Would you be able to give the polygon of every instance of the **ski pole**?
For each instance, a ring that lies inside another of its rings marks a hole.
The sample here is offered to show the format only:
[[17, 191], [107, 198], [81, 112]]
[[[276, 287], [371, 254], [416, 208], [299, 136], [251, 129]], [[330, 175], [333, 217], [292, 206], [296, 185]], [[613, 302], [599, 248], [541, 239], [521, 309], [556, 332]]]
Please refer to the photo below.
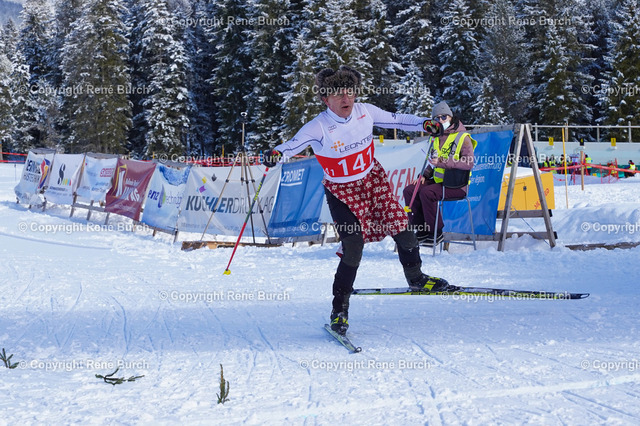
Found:
[[429, 154], [431, 150], [433, 143], [433, 137], [430, 137], [430, 143], [425, 160], [421, 169], [420, 170], [420, 176], [416, 179], [415, 183], [415, 187], [410, 202], [407, 206], [404, 207], [405, 212], [410, 213], [412, 212], [411, 207], [412, 206], [418, 191], [420, 185], [421, 179], [421, 175], [426, 165], [429, 158]]
[[404, 207], [405, 212], [410, 213], [412, 212], [411, 207], [412, 206], [420, 186], [421, 178], [421, 176], [417, 178], [415, 182], [414, 181], [415, 186], [410, 202], [407, 206]]
[[237, 240], [235, 244], [230, 258], [226, 268], [223, 275], [230, 275], [231, 271], [230, 272], [229, 267], [232, 261], [242, 236], [246, 227], [248, 221], [252, 213], [253, 208], [258, 198], [258, 196], [265, 180], [268, 170], [269, 172], [269, 167], [267, 167], [264, 172], [259, 184], [257, 188], [251, 204], [247, 215], [245, 219], [239, 235]]

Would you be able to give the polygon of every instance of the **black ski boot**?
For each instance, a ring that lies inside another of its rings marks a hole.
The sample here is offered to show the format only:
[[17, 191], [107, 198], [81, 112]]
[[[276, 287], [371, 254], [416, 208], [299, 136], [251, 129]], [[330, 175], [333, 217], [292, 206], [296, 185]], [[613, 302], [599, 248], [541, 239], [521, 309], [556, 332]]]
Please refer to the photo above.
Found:
[[337, 312], [333, 309], [330, 316], [331, 321], [330, 324], [332, 330], [337, 333], [344, 336], [346, 333], [349, 326], [348, 321], [348, 315], [347, 311]]
[[429, 292], [446, 291], [451, 291], [455, 288], [449, 285], [448, 281], [442, 278], [430, 276], [423, 273], [417, 277], [407, 281], [410, 287], [414, 291], [425, 291]]

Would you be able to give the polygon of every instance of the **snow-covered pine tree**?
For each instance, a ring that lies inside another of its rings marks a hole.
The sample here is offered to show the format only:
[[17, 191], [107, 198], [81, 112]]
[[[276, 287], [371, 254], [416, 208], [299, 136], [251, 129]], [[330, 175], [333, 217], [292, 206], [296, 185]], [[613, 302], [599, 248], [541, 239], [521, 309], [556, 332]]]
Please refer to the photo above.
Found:
[[401, 5], [392, 19], [394, 23], [394, 41], [399, 54], [402, 70], [398, 73], [401, 75], [399, 85], [402, 92], [396, 98], [396, 105], [399, 112], [430, 116], [433, 104], [434, 88], [438, 86], [437, 67], [434, 58], [434, 14], [432, 0], [420, 0]]
[[140, 23], [141, 38], [140, 59], [141, 67], [147, 81], [142, 102], [145, 139], [144, 155], [148, 158], [161, 155], [178, 156], [185, 154], [189, 121], [190, 95], [186, 85], [186, 81], [189, 64], [183, 42], [179, 37], [177, 26], [179, 20], [169, 11], [166, 0], [143, 0], [141, 10], [143, 17]]
[[16, 124], [13, 114], [13, 97], [12, 86], [13, 64], [4, 52], [4, 44], [0, 42], [0, 149], [7, 150], [13, 148], [13, 134]]
[[9, 77], [9, 92], [5, 100], [4, 107], [10, 107], [2, 111], [12, 117], [4, 124], [11, 123], [10, 131], [4, 141], [4, 148], [17, 152], [25, 153], [30, 149], [35, 147], [37, 131], [36, 103], [31, 92], [31, 79], [29, 69], [24, 56], [19, 48], [19, 30], [11, 19], [4, 27], [1, 36], [0, 44], [7, 59], [11, 64], [7, 69], [12, 69]]
[[[20, 15], [21, 23], [18, 41], [18, 56], [14, 60], [14, 72], [18, 72], [15, 78], [20, 79], [26, 75], [30, 76], [26, 86], [18, 87], [25, 92], [17, 95], [16, 105], [17, 123], [15, 138], [17, 144], [22, 148], [30, 148], [34, 146], [43, 146], [48, 142], [41, 139], [38, 122], [47, 121], [47, 117], [39, 117], [37, 113], [44, 113], [43, 109], [37, 110], [35, 109], [45, 101], [40, 99], [43, 90], [48, 87], [55, 67], [52, 61], [52, 21], [53, 11], [48, 0], [26, 0]], [[26, 64], [28, 73], [23, 69], [22, 64]], [[25, 82], [21, 81], [21, 85]]]
[[[540, 122], [547, 124], [587, 124], [592, 122], [592, 111], [587, 102], [586, 90], [593, 85], [593, 77], [588, 74], [587, 68], [592, 46], [585, 41], [590, 38], [587, 27], [582, 17], [571, 13], [571, 4], [577, 10], [578, 5], [569, 0], [551, 16], [557, 16], [558, 21], [549, 21], [546, 27], [547, 34], [546, 38], [547, 42], [544, 48], [543, 58], [534, 69], [536, 80], [540, 82], [540, 89], [535, 99], [537, 108], [540, 112]], [[564, 135], [568, 139], [574, 140], [583, 136], [583, 132], [575, 132], [571, 135]], [[557, 138], [562, 136], [557, 134]]]
[[355, 15], [362, 27], [356, 34], [362, 43], [362, 51], [366, 53], [366, 57], [371, 69], [370, 85], [367, 89], [367, 101], [372, 103], [386, 110], [395, 111], [395, 105], [396, 93], [399, 89], [398, 85], [402, 68], [398, 60], [398, 53], [393, 45], [393, 34], [391, 24], [387, 16], [387, 9], [382, 0], [355, 0], [353, 4]]
[[544, 52], [548, 55], [546, 62], [539, 63], [538, 76], [546, 76], [546, 82], [541, 84], [538, 93], [538, 103], [537, 108], [541, 111], [540, 116], [540, 120], [546, 124], [563, 124], [568, 121], [571, 114], [565, 101], [565, 97], [570, 89], [570, 83], [568, 80], [567, 64], [569, 60], [566, 49], [563, 45], [558, 32], [555, 26], [548, 28], [547, 45]]
[[407, 113], [422, 116], [430, 116], [434, 102], [429, 89], [424, 83], [424, 77], [420, 68], [415, 63], [411, 63], [407, 66], [405, 74], [399, 84], [401, 92], [396, 101], [397, 111], [400, 113]]
[[30, 69], [31, 80], [29, 84], [34, 85], [39, 84], [41, 80], [49, 79], [53, 66], [51, 62], [52, 56], [51, 42], [53, 33], [52, 28], [52, 21], [53, 11], [48, 0], [26, 0], [20, 15], [22, 23], [20, 31], [19, 47]]
[[285, 79], [289, 87], [283, 94], [283, 111], [282, 120], [284, 128], [280, 135], [281, 139], [291, 138], [305, 124], [326, 108], [319, 100], [313, 89], [315, 80], [317, 61], [311, 54], [314, 41], [308, 39], [308, 30], [302, 30], [293, 43], [294, 62], [287, 69]]
[[239, 0], [223, 0], [218, 5], [217, 19], [220, 25], [213, 25], [209, 41], [215, 48], [214, 56], [215, 60], [215, 66], [208, 81], [215, 99], [216, 115], [216, 120], [218, 131], [215, 142], [217, 147], [227, 155], [240, 149], [242, 144], [242, 118], [241, 113], [247, 111], [247, 96], [252, 92], [253, 84], [253, 77], [250, 71], [251, 53], [247, 47], [249, 38], [253, 35], [251, 26], [247, 24], [249, 20], [248, 6], [246, 2]]
[[128, 46], [127, 29], [123, 21], [126, 10], [121, 0], [93, 0], [85, 5], [80, 16], [73, 24], [62, 51], [62, 67], [64, 82], [64, 105], [68, 127], [65, 142], [67, 151], [78, 152], [90, 150], [107, 153], [120, 153], [125, 151], [125, 143], [131, 123], [131, 106], [126, 93], [130, 85], [129, 73], [127, 65]]
[[[484, 35], [480, 42], [477, 66], [480, 74], [483, 79], [479, 97], [474, 108], [478, 120], [485, 123], [520, 122], [526, 122], [527, 105], [529, 101], [529, 94], [525, 87], [530, 83], [531, 73], [529, 66], [530, 56], [525, 39], [525, 33], [519, 21], [515, 20], [516, 10], [510, 0], [498, 0], [490, 6], [484, 18]], [[496, 105], [481, 105], [486, 101]]]
[[[14, 80], [16, 76], [15, 71], [19, 55], [17, 47], [18, 41], [18, 30], [13, 20], [10, 19], [4, 26], [0, 26], [0, 144], [2, 144], [3, 150], [14, 150], [14, 136], [18, 125], [15, 115], [14, 106], [16, 102], [15, 98], [21, 94], [16, 85]], [[28, 91], [28, 80], [23, 88], [22, 92]]]
[[[608, 108], [606, 115], [607, 119], [606, 123], [612, 125], [627, 125], [630, 121], [633, 125], [638, 125], [638, 113], [640, 107], [640, 7], [637, 0], [623, 0], [616, 9], [611, 41], [610, 62], [610, 71], [607, 76], [607, 83], [603, 86]], [[611, 132], [611, 136], [622, 138], [622, 132]]]
[[524, 43], [521, 48], [528, 50], [530, 56], [528, 66], [531, 74], [526, 89], [530, 100], [526, 110], [527, 121], [532, 122], [540, 122], [540, 112], [536, 101], [541, 95], [542, 92], [541, 85], [545, 82], [540, 79], [539, 73], [535, 72], [534, 66], [539, 66], [547, 60], [545, 56], [545, 47], [547, 43], [545, 26], [536, 24], [548, 16], [552, 12], [545, 11], [544, 7], [551, 8], [548, 4], [548, 0], [517, 0], [515, 4], [516, 12], [515, 19], [525, 23], [523, 26], [524, 36]]
[[607, 108], [604, 103], [606, 97], [601, 90], [602, 85], [606, 80], [606, 73], [610, 69], [608, 59], [610, 56], [610, 47], [609, 43], [613, 26], [614, 14], [612, 3], [615, 0], [586, 0], [585, 7], [591, 18], [591, 22], [593, 33], [593, 38], [588, 42], [595, 46], [591, 54], [592, 60], [588, 72], [593, 77], [594, 85], [593, 90], [589, 91], [587, 99], [594, 112], [594, 121], [603, 124], [606, 120]]
[[128, 64], [131, 88], [131, 92], [128, 98], [131, 103], [131, 126], [128, 135], [126, 149], [129, 153], [140, 157], [144, 155], [145, 139], [147, 128], [142, 104], [148, 91], [148, 76], [143, 64], [141, 52], [143, 48], [142, 39], [143, 30], [142, 26], [142, 22], [144, 18], [143, 5], [139, 0], [127, 0], [127, 11], [126, 24], [129, 31], [128, 37], [129, 39]]
[[470, 25], [462, 25], [471, 13], [466, 0], [452, 0], [446, 7], [442, 19], [442, 27], [436, 41], [441, 77], [439, 95], [445, 100], [456, 114], [460, 115], [465, 122], [474, 122], [472, 106], [476, 99], [476, 92], [479, 85], [478, 74], [476, 66], [476, 60], [478, 53], [478, 42], [475, 36], [475, 30]]
[[58, 90], [48, 81], [42, 81], [38, 87], [38, 92], [34, 102], [36, 122], [34, 127], [37, 131], [38, 137], [38, 147], [60, 148], [62, 141], [62, 135], [60, 130], [62, 118], [62, 100]]
[[[427, 79], [424, 83], [430, 86], [435, 83], [435, 77], [431, 78], [436, 70], [434, 55], [434, 16], [432, 0], [409, 1], [408, 4], [396, 5], [397, 11], [391, 18], [394, 36], [393, 41], [403, 68], [407, 68], [410, 63], [414, 63]], [[393, 11], [390, 4], [389, 9]]]
[[20, 50], [16, 50], [8, 55], [13, 57], [13, 72], [11, 77], [12, 91], [12, 113], [15, 120], [15, 125], [13, 133], [13, 151], [24, 153], [37, 146], [37, 122], [35, 97], [31, 93], [32, 87], [30, 83], [31, 79], [29, 68], [23, 55]]
[[[313, 25], [322, 27], [319, 37], [316, 41], [315, 54], [320, 68], [327, 68], [337, 69], [342, 65], [347, 65], [353, 67], [361, 73], [364, 87], [370, 86], [372, 81], [372, 67], [367, 58], [367, 54], [363, 50], [362, 42], [357, 35], [363, 23], [354, 15], [353, 0], [329, 0], [321, 3]], [[367, 93], [363, 93], [359, 100], [368, 100]]]
[[494, 125], [507, 124], [510, 120], [507, 116], [498, 99], [498, 95], [492, 86], [490, 78], [485, 77], [482, 84], [479, 96], [473, 106], [475, 116], [478, 117], [479, 124], [496, 124]]
[[54, 87], [60, 87], [63, 83], [63, 78], [61, 68], [61, 53], [66, 39], [71, 31], [73, 22], [80, 16], [84, 4], [87, 0], [54, 0], [54, 8], [55, 18], [52, 25], [52, 38], [49, 45], [52, 70], [51, 71], [49, 80]]
[[10, 61], [14, 61], [12, 55], [14, 55], [17, 50], [18, 41], [19, 33], [18, 29], [15, 23], [11, 18], [0, 28], [0, 52], [4, 52], [7, 57]]
[[253, 89], [248, 99], [248, 117], [247, 136], [248, 148], [255, 153], [268, 147], [278, 140], [283, 127], [281, 119], [283, 112], [284, 94], [287, 90], [288, 84], [285, 78], [287, 65], [293, 62], [291, 22], [289, 18], [292, 5], [286, 0], [257, 0], [254, 5], [253, 14], [253, 20], [257, 22], [254, 34], [250, 42], [250, 49], [252, 53], [251, 72], [253, 79]]
[[494, 1], [484, 0], [468, 0], [467, 3], [470, 13], [468, 17], [468, 21], [462, 23], [467, 25], [473, 29], [477, 40], [484, 38], [486, 31], [492, 26], [486, 19], [489, 14], [489, 11]]
[[[591, 123], [593, 116], [586, 89], [592, 86], [593, 77], [588, 73], [593, 61], [591, 53], [594, 47], [590, 42], [594, 38], [590, 15], [581, 0], [545, 0], [539, 1], [525, 0], [525, 18], [536, 25], [525, 25], [526, 37], [530, 43], [531, 59], [533, 74], [530, 87], [532, 108], [529, 114], [530, 121], [554, 124], [569, 122], [576, 124]], [[584, 131], [571, 135], [574, 139], [583, 136]], [[562, 134], [558, 133], [550, 136], [560, 138]]]
[[185, 46], [191, 65], [188, 77], [188, 85], [193, 103], [193, 107], [189, 116], [190, 126], [188, 145], [187, 149], [189, 154], [196, 156], [205, 156], [214, 153], [214, 139], [215, 129], [214, 124], [215, 106], [211, 88], [207, 82], [214, 67], [214, 46], [208, 42], [208, 32], [213, 23], [212, 17], [217, 16], [216, 3], [212, 0], [196, 0], [193, 9], [193, 15], [194, 23], [188, 29]]

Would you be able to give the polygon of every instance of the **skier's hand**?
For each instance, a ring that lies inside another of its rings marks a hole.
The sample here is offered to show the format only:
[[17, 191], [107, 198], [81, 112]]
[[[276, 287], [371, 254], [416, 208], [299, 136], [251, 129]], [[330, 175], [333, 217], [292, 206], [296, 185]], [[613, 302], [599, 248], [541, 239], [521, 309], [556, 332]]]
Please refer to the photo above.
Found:
[[282, 155], [279, 151], [275, 150], [267, 150], [266, 152], [262, 154], [262, 164], [268, 168], [272, 168], [273, 167], [278, 163], [282, 156]]
[[425, 120], [423, 123], [423, 127], [426, 133], [430, 134], [431, 136], [438, 137], [443, 135], [444, 134], [444, 130], [441, 123], [437, 120]]

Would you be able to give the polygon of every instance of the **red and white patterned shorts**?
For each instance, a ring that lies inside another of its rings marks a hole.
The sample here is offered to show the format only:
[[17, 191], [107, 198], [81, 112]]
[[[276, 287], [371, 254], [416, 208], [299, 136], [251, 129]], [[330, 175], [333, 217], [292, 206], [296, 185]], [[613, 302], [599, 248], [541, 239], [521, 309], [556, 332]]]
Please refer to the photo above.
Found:
[[394, 197], [385, 170], [375, 158], [374, 165], [371, 171], [363, 178], [356, 181], [345, 183], [336, 183], [324, 179], [322, 183], [333, 195], [348, 206], [360, 222], [363, 236], [365, 242], [374, 242], [383, 240], [387, 236], [393, 236], [407, 229], [408, 225], [407, 214]]

